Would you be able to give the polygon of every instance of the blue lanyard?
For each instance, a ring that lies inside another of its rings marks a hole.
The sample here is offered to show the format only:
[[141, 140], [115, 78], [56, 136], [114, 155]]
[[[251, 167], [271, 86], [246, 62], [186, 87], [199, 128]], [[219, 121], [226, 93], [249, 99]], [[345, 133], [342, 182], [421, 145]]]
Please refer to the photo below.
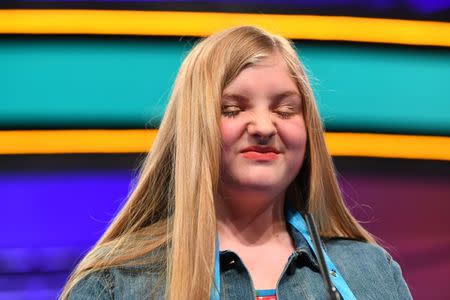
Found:
[[217, 238], [216, 247], [215, 261], [214, 278], [214, 285], [211, 292], [210, 300], [220, 300], [220, 288], [221, 290], [220, 283], [220, 249], [219, 238]]
[[[343, 299], [348, 300], [356, 300], [356, 298], [352, 292], [348, 285], [326, 252], [322, 249], [324, 254], [325, 262], [327, 266], [330, 271], [330, 277], [333, 284], [341, 295]], [[295, 229], [301, 233], [306, 240], [309, 246], [314, 252], [317, 258], [318, 255], [310, 236], [309, 232], [308, 232], [306, 223], [303, 217], [296, 209], [292, 208], [288, 208], [286, 213], [286, 217], [288, 221]]]
[[[329, 270], [331, 274], [331, 280], [336, 288], [339, 292], [344, 300], [356, 300], [356, 298], [350, 289], [348, 285], [330, 258], [324, 250], [325, 261]], [[286, 212], [286, 216], [287, 220], [297, 231], [301, 233], [307, 242], [309, 246], [314, 252], [317, 258], [317, 255], [316, 251], [311, 239], [309, 232], [308, 232], [306, 223], [303, 217], [296, 209], [292, 208], [288, 208]], [[216, 246], [214, 282], [215, 286], [212, 288], [210, 300], [220, 300], [220, 262], [219, 258], [220, 252], [219, 241], [217, 238], [217, 244]]]

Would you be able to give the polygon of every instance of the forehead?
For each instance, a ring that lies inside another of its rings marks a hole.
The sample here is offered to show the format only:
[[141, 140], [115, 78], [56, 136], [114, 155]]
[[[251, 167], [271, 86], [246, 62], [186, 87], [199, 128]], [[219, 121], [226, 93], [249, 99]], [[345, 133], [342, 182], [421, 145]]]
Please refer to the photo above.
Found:
[[240, 72], [237, 77], [226, 86], [223, 92], [224, 94], [233, 93], [259, 92], [268, 91], [281, 91], [283, 92], [288, 91], [299, 92], [296, 81], [292, 75], [283, 57], [278, 53], [274, 53], [262, 59], [258, 62], [247, 67]]

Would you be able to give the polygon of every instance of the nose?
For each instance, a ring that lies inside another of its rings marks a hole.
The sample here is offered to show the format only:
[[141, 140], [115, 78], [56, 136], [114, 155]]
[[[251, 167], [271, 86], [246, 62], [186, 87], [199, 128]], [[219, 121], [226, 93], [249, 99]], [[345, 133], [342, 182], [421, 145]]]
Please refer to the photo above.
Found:
[[253, 137], [261, 141], [267, 141], [274, 136], [277, 132], [273, 117], [269, 111], [262, 111], [260, 112], [254, 112], [252, 120], [248, 123], [247, 129], [248, 133]]

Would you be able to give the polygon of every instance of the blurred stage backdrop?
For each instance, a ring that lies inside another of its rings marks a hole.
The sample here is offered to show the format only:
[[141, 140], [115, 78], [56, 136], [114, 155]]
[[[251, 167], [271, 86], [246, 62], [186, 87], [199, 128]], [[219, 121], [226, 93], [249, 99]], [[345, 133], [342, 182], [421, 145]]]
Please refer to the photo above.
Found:
[[450, 262], [450, 4], [447, 0], [321, 1], [252, 1], [48, 0], [0, 0], [0, 299], [55, 299], [76, 263], [101, 235], [129, 192], [139, 163], [150, 148], [166, 104], [180, 62], [198, 38], [227, 27], [240, 24], [255, 24], [294, 40], [301, 58], [308, 69], [326, 128], [327, 143], [335, 161], [348, 204], [364, 226], [374, 233], [400, 263], [412, 293], [416, 299], [450, 299], [449, 273]]

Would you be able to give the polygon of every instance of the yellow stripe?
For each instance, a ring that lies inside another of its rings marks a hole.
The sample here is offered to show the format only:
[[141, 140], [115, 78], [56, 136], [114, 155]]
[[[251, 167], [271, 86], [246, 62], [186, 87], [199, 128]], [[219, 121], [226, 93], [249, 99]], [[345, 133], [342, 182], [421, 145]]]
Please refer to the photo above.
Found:
[[301, 15], [255, 14], [231, 13], [193, 12], [145, 11], [69, 10], [9, 10], [0, 10], [0, 34], [85, 34], [118, 35], [183, 36], [205, 36], [228, 27], [239, 25], [256, 25], [289, 38], [296, 39], [329, 40], [386, 43], [414, 45], [450, 46], [450, 23], [443, 22], [349, 17]]
[[392, 158], [417, 159], [442, 160], [450, 160], [450, 137], [402, 135], [390, 134], [347, 133], [327, 133], [326, 138], [327, 146], [330, 150], [333, 156], [356, 156], [369, 157]]
[[[149, 151], [157, 134], [157, 130], [137, 130], [22, 130], [0, 131], [0, 154], [53, 154], [76, 153], [140, 153]], [[446, 160], [450, 161], [450, 137], [401, 135], [389, 134], [343, 133], [326, 133], [326, 142], [331, 154], [335, 156], [351, 156], [412, 159]]]
[[135, 153], [146, 152], [150, 149], [157, 132], [157, 130], [22, 130], [12, 131], [0, 131], [0, 154], [52, 154], [75, 153]]

